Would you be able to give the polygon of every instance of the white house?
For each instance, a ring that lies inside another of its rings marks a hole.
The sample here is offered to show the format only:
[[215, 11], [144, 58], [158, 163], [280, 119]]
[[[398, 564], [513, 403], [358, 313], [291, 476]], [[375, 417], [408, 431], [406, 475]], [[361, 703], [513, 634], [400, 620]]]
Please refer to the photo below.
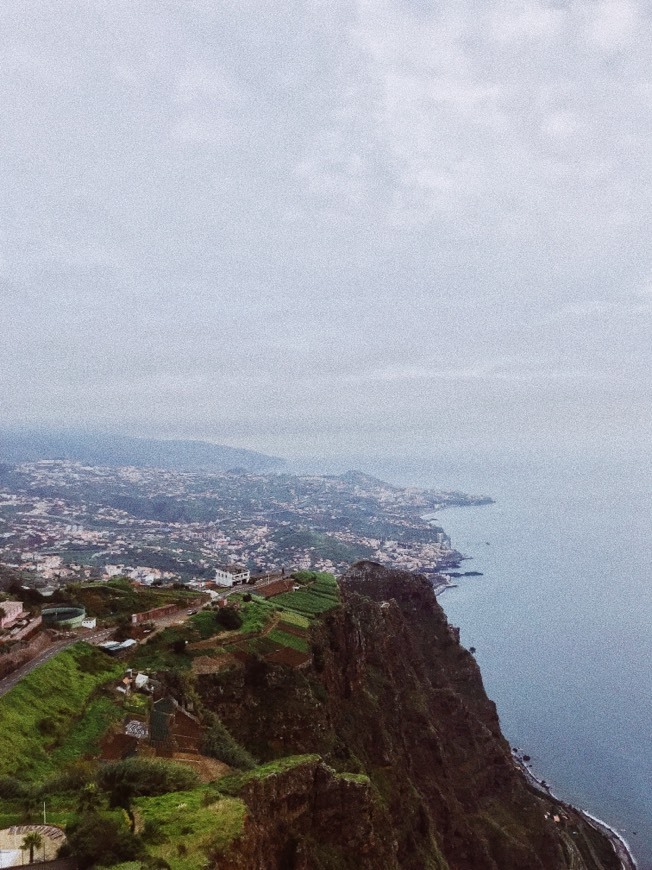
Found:
[[231, 586], [239, 584], [244, 584], [248, 582], [250, 578], [250, 571], [240, 565], [228, 565], [216, 569], [215, 580], [216, 584], [223, 586]]

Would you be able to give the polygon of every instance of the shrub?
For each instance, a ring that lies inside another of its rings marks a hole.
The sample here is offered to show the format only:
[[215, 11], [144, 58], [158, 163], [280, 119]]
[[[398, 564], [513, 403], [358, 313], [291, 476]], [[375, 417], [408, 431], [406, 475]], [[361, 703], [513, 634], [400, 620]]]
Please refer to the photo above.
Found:
[[256, 766], [256, 761], [247, 750], [238, 743], [223, 724], [214, 716], [211, 726], [204, 736], [201, 748], [202, 753], [215, 758], [238, 769], [249, 770]]
[[216, 614], [216, 622], [225, 629], [230, 630], [235, 630], [240, 628], [243, 623], [243, 618], [235, 608], [228, 606], [220, 608]]
[[68, 825], [66, 829], [69, 853], [76, 858], [81, 868], [86, 868], [98, 863], [109, 865], [140, 858], [144, 852], [141, 840], [127, 829], [125, 825], [120, 825], [112, 819], [88, 815], [75, 824]]
[[105, 765], [99, 772], [98, 783], [101, 788], [111, 793], [113, 805], [124, 805], [123, 801], [125, 797], [161, 795], [170, 792], [192, 789], [197, 783], [196, 773], [188, 768], [178, 764], [152, 759], [132, 758]]
[[6, 776], [7, 777], [0, 777], [0, 798], [7, 799], [23, 798], [29, 791], [29, 787], [18, 779]]
[[149, 844], [156, 845], [164, 843], [169, 839], [163, 830], [159, 821], [155, 819], [147, 819], [144, 823], [141, 835], [143, 841]]
[[50, 736], [54, 737], [57, 733], [58, 730], [56, 721], [51, 717], [43, 717], [37, 724], [38, 732], [44, 736]]

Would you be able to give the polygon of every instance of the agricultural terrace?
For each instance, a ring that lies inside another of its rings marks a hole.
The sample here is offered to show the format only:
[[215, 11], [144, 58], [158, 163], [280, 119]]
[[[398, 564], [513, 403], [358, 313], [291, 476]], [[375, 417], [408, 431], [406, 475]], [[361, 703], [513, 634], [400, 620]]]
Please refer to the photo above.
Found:
[[137, 667], [159, 670], [168, 669], [196, 669], [195, 661], [200, 659], [203, 672], [218, 668], [226, 663], [244, 662], [254, 654], [274, 663], [300, 666], [310, 661], [309, 630], [311, 621], [339, 604], [339, 590], [333, 575], [313, 572], [300, 572], [292, 577], [302, 587], [294, 592], [285, 593], [266, 599], [244, 589], [230, 596], [228, 608], [207, 607], [187, 620], [183, 625], [172, 626], [154, 636], [135, 651], [132, 662]]
[[337, 606], [340, 602], [339, 587], [332, 574], [318, 572], [298, 572], [294, 577], [303, 585], [299, 591], [280, 594], [272, 599], [275, 605], [306, 616], [312, 618]]
[[112, 660], [101, 651], [83, 643], [78, 643], [60, 653], [34, 670], [0, 699], [0, 732], [5, 737], [0, 743], [0, 777], [19, 773], [23, 779], [42, 779], [60, 770], [65, 764], [97, 751], [100, 739], [108, 727], [121, 713], [100, 688], [123, 673], [123, 665]]
[[[266, 617], [265, 627], [254, 636], [225, 645], [224, 650], [239, 661], [246, 661], [249, 656], [256, 655], [271, 663], [282, 664], [298, 667], [310, 661], [309, 629], [311, 620], [340, 604], [339, 589], [335, 578], [330, 574], [306, 571], [294, 574], [293, 579], [301, 586], [299, 590], [280, 594], [266, 600], [254, 595], [251, 601], [245, 602], [245, 595], [232, 597], [239, 599], [243, 609], [250, 608]], [[249, 624], [253, 624], [253, 618], [249, 616]]]

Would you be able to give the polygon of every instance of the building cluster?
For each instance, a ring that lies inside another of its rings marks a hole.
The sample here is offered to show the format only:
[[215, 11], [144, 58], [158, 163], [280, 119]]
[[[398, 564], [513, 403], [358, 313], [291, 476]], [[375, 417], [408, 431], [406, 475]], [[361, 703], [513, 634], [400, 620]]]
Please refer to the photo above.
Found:
[[0, 561], [33, 576], [35, 585], [55, 587], [78, 581], [106, 581], [121, 575], [148, 586], [211, 580], [224, 587], [249, 581], [249, 573], [307, 569], [338, 573], [358, 558], [370, 558], [388, 566], [412, 570], [434, 568], [452, 554], [450, 542], [445, 533], [423, 517], [446, 504], [475, 503], [482, 501], [460, 494], [396, 487], [359, 473], [337, 476], [258, 474], [187, 474], [148, 468], [98, 468], [65, 461], [23, 463], [0, 485]]

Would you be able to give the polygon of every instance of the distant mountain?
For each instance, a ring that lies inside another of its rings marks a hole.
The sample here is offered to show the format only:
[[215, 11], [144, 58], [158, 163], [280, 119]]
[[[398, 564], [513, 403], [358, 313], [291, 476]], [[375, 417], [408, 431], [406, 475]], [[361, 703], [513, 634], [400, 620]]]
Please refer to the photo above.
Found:
[[158, 440], [116, 435], [89, 433], [74, 431], [22, 430], [0, 430], [0, 462], [15, 463], [48, 459], [61, 459], [80, 462], [92, 465], [153, 467], [177, 471], [214, 472], [235, 469], [251, 472], [264, 472], [277, 470], [285, 465], [285, 460], [253, 451], [208, 443], [203, 441], [179, 440]]

